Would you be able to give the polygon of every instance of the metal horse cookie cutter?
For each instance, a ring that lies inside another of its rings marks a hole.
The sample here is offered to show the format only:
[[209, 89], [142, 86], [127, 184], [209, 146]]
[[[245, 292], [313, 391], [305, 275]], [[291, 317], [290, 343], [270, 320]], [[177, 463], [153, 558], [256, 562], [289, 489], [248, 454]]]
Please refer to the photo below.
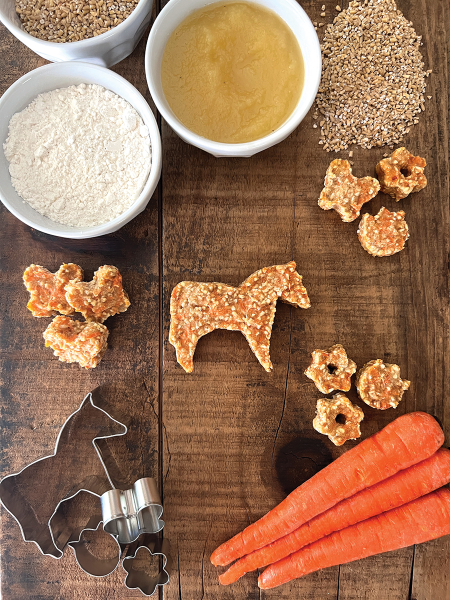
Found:
[[[128, 428], [94, 403], [94, 397], [99, 393], [98, 388], [86, 396], [80, 406], [65, 422], [58, 436], [53, 454], [35, 461], [16, 474], [6, 476], [0, 483], [0, 501], [19, 524], [24, 540], [34, 542], [43, 554], [58, 558], [62, 557], [64, 548], [68, 545], [73, 549], [79, 566], [89, 574], [99, 577], [107, 575], [117, 567], [126, 544], [134, 541], [138, 549], [142, 534], [155, 534], [163, 529], [165, 523], [160, 519], [163, 510], [155, 481], [151, 478], [143, 478], [135, 482], [132, 489], [123, 491], [115, 488], [108, 471], [115, 466], [111, 454], [107, 458], [101, 454], [97, 441], [125, 435]], [[91, 554], [80, 539], [85, 530], [97, 531], [103, 520], [104, 529], [116, 542], [118, 549], [117, 559], [99, 559]], [[81, 526], [69, 524], [65, 510], [70, 503], [87, 497], [90, 503], [85, 520]], [[155, 585], [164, 585], [168, 580], [168, 575], [163, 566], [159, 583]], [[79, 456], [83, 457], [83, 469], [79, 468]]]
[[[105, 411], [94, 404], [93, 399], [94, 392], [86, 396], [79, 408], [66, 420], [58, 436], [53, 454], [37, 460], [27, 466], [18, 473], [5, 477], [0, 483], [0, 500], [5, 507], [15, 518], [19, 524], [25, 541], [35, 542], [43, 554], [58, 558], [62, 557], [62, 550], [55, 542], [50, 525], [62, 502], [66, 501], [83, 491], [99, 496], [113, 487], [97, 443], [101, 439], [125, 435], [127, 431], [126, 426], [113, 418]], [[83, 459], [83, 469], [79, 468], [81, 455]]]

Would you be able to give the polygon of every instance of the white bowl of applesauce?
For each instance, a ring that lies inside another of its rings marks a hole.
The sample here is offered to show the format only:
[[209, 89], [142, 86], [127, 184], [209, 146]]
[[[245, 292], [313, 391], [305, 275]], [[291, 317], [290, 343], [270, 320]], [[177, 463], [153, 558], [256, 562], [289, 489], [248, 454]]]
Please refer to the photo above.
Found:
[[321, 49], [314, 26], [304, 11], [295, 0], [231, 0], [207, 2], [203, 0], [170, 0], [155, 21], [148, 40], [145, 59], [147, 82], [155, 104], [165, 120], [183, 140], [218, 157], [249, 157], [282, 141], [299, 125], [311, 107], [319, 86], [321, 74]]

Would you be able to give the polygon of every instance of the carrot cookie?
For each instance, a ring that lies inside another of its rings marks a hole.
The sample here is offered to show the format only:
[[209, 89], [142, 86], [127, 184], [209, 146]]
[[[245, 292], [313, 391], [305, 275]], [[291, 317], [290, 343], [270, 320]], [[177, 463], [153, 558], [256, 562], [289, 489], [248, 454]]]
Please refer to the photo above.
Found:
[[405, 244], [409, 237], [409, 231], [408, 226], [404, 218], [405, 214], [404, 211], [392, 212], [382, 207], [377, 215], [364, 214], [359, 225], [358, 232], [358, 237], [363, 248], [370, 254], [374, 256], [389, 256], [399, 252], [404, 248]]
[[327, 435], [332, 442], [337, 446], [344, 444], [349, 439], [356, 439], [361, 436], [360, 427], [360, 423], [364, 417], [363, 411], [357, 406], [352, 404], [348, 398], [342, 393], [338, 393], [333, 396], [332, 401], [325, 398], [317, 400], [317, 414], [313, 421], [313, 428], [320, 433]]
[[27, 307], [35, 317], [47, 317], [55, 315], [59, 312], [66, 315], [74, 314], [75, 310], [67, 301], [65, 296], [67, 284], [71, 281], [76, 283], [82, 280], [83, 276], [83, 270], [77, 265], [71, 263], [67, 264], [63, 264], [56, 273], [52, 273], [47, 269], [41, 266], [33, 264], [28, 267], [23, 274], [23, 278], [25, 285], [30, 293], [30, 298]]
[[66, 287], [66, 298], [68, 302], [76, 311], [81, 313], [89, 321], [95, 321], [101, 323], [111, 316], [121, 312], [125, 312], [130, 305], [130, 301], [122, 286], [122, 277], [117, 268], [109, 265], [105, 265], [96, 270], [92, 282], [71, 282]]
[[325, 210], [335, 209], [344, 222], [352, 222], [359, 216], [362, 205], [374, 198], [380, 189], [380, 185], [377, 179], [370, 177], [358, 178], [353, 176], [350, 164], [347, 160], [337, 159], [332, 161], [327, 170], [325, 181], [325, 186], [320, 195], [318, 203], [321, 208]]
[[217, 329], [240, 330], [246, 338], [252, 350], [266, 371], [272, 371], [272, 366], [269, 351], [271, 332], [278, 299], [302, 308], [308, 308], [310, 304], [307, 292], [302, 283], [302, 276], [296, 272], [296, 262], [264, 268], [254, 273], [237, 288], [221, 283], [201, 283], [186, 281], [179, 283], [172, 292], [170, 305], [171, 319], [169, 341], [175, 347], [179, 364], [189, 373], [193, 371], [193, 356], [199, 338]]
[[355, 362], [348, 358], [345, 350], [342, 345], [337, 344], [326, 350], [314, 350], [312, 354], [312, 363], [305, 372], [306, 376], [313, 380], [316, 386], [322, 393], [327, 394], [336, 390], [349, 391], [351, 386], [351, 377], [356, 371], [357, 366]]
[[424, 169], [426, 165], [426, 160], [420, 157], [412, 155], [406, 148], [402, 147], [394, 151], [391, 156], [380, 161], [376, 166], [376, 170], [381, 186], [381, 191], [391, 196], [397, 201], [406, 197], [411, 193], [421, 191], [427, 184], [427, 180], [424, 174]]
[[84, 322], [76, 321], [66, 316], [57, 316], [47, 328], [44, 332], [43, 336], [47, 347], [51, 347], [60, 361], [69, 363], [78, 362], [83, 368], [90, 369], [96, 367], [102, 358], [107, 348], [108, 329], [102, 324], [95, 322]]
[[367, 363], [358, 371], [356, 379], [356, 385], [359, 396], [365, 403], [374, 408], [384, 410], [391, 408], [396, 408], [402, 398], [404, 391], [410, 387], [410, 381], [402, 380], [400, 376], [400, 367], [395, 364], [384, 363], [380, 358]]

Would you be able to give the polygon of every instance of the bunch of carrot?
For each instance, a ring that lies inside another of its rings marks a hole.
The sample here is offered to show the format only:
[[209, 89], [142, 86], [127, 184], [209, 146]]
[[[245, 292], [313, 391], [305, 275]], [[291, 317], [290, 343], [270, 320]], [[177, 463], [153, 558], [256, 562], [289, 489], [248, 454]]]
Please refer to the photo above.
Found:
[[219, 579], [225, 585], [236, 581], [247, 572], [270, 565], [259, 577], [258, 585], [265, 590], [320, 569], [430, 540], [450, 533], [450, 490], [440, 488], [450, 481], [450, 451], [440, 448], [444, 441], [444, 434], [435, 419], [426, 413], [416, 412], [399, 417], [383, 429], [344, 454], [294, 491], [276, 507], [259, 520], [216, 549], [211, 558], [212, 564], [224, 566], [236, 561]]

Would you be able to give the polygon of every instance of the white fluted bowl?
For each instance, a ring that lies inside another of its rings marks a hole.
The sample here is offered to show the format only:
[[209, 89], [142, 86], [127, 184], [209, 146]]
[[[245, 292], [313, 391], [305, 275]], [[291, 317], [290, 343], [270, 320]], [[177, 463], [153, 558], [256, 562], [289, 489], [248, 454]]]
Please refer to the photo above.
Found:
[[150, 21], [152, 12], [153, 0], [141, 0], [129, 17], [117, 26], [99, 36], [75, 42], [57, 43], [36, 38], [25, 31], [15, 10], [15, 0], [0, 0], [0, 20], [14, 36], [36, 53], [51, 62], [74, 61], [90, 62], [102, 66], [109, 67], [119, 62], [129, 55], [137, 45]]
[[[40, 231], [56, 236], [74, 239], [92, 238], [116, 231], [134, 218], [145, 209], [155, 190], [161, 174], [161, 140], [159, 130], [152, 111], [140, 92], [130, 83], [119, 75], [105, 68], [91, 64], [79, 62], [66, 62], [46, 65], [30, 72], [22, 77], [11, 86], [0, 99], [0, 199], [9, 211], [26, 224]], [[107, 223], [92, 227], [71, 227], [57, 223], [39, 213], [20, 197], [12, 186], [8, 162], [4, 154], [3, 145], [7, 138], [9, 122], [12, 116], [26, 107], [40, 94], [56, 89], [82, 83], [100, 85], [121, 97], [134, 107], [149, 130], [152, 153], [152, 163], [148, 178], [141, 193], [132, 206], [119, 216]]]
[[306, 13], [295, 0], [250, 0], [274, 11], [283, 19], [293, 32], [300, 46], [304, 61], [305, 73], [303, 89], [298, 104], [288, 119], [276, 130], [267, 136], [251, 142], [235, 144], [216, 142], [194, 133], [183, 125], [171, 109], [164, 95], [161, 80], [161, 63], [166, 44], [171, 34], [186, 17], [194, 11], [214, 2], [202, 0], [170, 0], [156, 19], [150, 32], [146, 49], [145, 64], [147, 81], [153, 99], [159, 111], [170, 126], [183, 140], [208, 152], [217, 157], [249, 157], [280, 142], [290, 135], [308, 113], [317, 93], [321, 76], [321, 51], [319, 41], [313, 25]]

